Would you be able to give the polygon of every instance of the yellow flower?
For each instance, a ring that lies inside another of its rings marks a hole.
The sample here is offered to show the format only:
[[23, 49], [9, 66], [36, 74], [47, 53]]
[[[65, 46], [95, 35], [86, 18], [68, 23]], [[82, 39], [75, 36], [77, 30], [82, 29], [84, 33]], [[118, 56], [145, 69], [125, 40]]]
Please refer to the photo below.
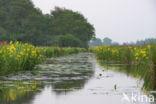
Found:
[[139, 53], [146, 54], [146, 51], [143, 50]]
[[10, 41], [10, 46], [13, 42], [14, 41]]
[[28, 56], [28, 53], [24, 54], [27, 56]]
[[4, 50], [4, 54], [6, 54], [6, 50]]
[[22, 52], [20, 52], [20, 55], [24, 55], [24, 53]]
[[147, 56], [145, 55], [147, 54], [143, 54], [143, 57]]
[[32, 51], [32, 56], [36, 56], [36, 54], [37, 56], [36, 51]]
[[17, 45], [20, 43], [17, 41], [16, 44]]
[[135, 56], [139, 56], [139, 53], [136, 53]]
[[149, 49], [152, 47], [149, 45], [146, 47]]
[[136, 60], [138, 60], [138, 57], [136, 57]]

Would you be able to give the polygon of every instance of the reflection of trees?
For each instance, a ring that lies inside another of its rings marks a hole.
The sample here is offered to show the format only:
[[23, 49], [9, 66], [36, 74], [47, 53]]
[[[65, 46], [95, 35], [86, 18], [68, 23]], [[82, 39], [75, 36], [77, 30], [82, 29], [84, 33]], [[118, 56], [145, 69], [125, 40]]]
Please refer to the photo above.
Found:
[[89, 70], [84, 71], [84, 69], [81, 74], [75, 75], [73, 74], [68, 76], [67, 74], [66, 77], [67, 75], [69, 79], [65, 80], [60, 80], [53, 83], [52, 82], [53, 90], [58, 94], [60, 94], [66, 92], [66, 93], [72, 91], [76, 89], [82, 89], [89, 79], [93, 76], [94, 72], [94, 70], [91, 69]]
[[58, 94], [70, 92], [74, 90], [82, 89], [83, 88], [85, 83], [86, 83], [87, 80], [81, 79], [79, 80], [66, 80], [59, 82], [54, 83], [52, 84], [53, 88], [53, 91], [57, 93], [55, 94]]
[[13, 81], [13, 83], [5, 83], [1, 86], [0, 87], [1, 87], [0, 90], [0, 104], [21, 104], [21, 102], [27, 101], [29, 99], [36, 93], [40, 90], [37, 89], [41, 89], [41, 82], [39, 81], [31, 81], [31, 83], [27, 82], [27, 84], [25, 84], [23, 83], [27, 81]]

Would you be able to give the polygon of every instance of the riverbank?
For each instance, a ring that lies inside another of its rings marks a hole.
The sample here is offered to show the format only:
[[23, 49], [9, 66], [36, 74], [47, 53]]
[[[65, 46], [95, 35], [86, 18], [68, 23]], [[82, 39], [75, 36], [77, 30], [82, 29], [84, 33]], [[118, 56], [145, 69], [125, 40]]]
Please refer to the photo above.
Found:
[[[92, 48], [92, 50], [97, 56], [98, 60], [105, 64], [107, 63], [108, 64], [114, 63], [121, 64], [126, 64], [130, 66], [136, 66], [137, 70], [132, 74], [137, 75], [144, 78], [145, 82], [145, 89], [148, 90], [156, 90], [156, 82], [155, 84], [156, 76], [156, 66], [155, 68], [156, 62], [156, 45], [154, 44], [150, 44], [152, 45], [133, 46], [109, 46], [107, 45], [99, 47]], [[125, 68], [125, 71], [131, 72], [130, 70], [126, 70]], [[141, 71], [141, 73], [139, 68], [144, 69]], [[142, 71], [145, 72], [142, 76]], [[149, 86], [146, 86], [147, 85]]]
[[36, 47], [30, 44], [24, 43], [26, 44], [19, 43], [18, 41], [14, 43], [12, 41], [8, 44], [5, 44], [1, 46], [0, 47], [0, 75], [5, 75], [19, 71], [29, 70], [33, 70], [35, 66], [36, 65], [40, 63], [41, 63], [44, 58], [52, 57], [56, 57], [68, 55], [85, 51], [85, 49], [81, 48], [68, 48], [50, 47]]

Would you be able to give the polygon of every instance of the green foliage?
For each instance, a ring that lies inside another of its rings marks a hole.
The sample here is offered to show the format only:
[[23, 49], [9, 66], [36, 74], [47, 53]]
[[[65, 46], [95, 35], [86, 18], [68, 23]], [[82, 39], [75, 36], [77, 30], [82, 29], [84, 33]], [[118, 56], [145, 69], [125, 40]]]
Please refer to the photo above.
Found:
[[99, 58], [100, 59], [108, 61], [113, 61], [117, 62], [116, 61], [121, 63], [136, 64], [145, 64], [149, 65], [152, 62], [151, 57], [152, 54], [154, 54], [150, 52], [152, 51], [151, 49], [151, 45], [143, 46], [132, 46], [134, 47], [130, 46], [112, 46], [104, 45], [106, 46], [101, 46], [100, 48], [100, 46], [95, 48], [94, 51], [97, 55]]
[[40, 53], [34, 46], [27, 44], [22, 44], [18, 42], [17, 42], [13, 44], [12, 43], [11, 41], [10, 44], [6, 45], [0, 47], [0, 74], [5, 74], [17, 71], [24, 70], [32, 70], [34, 66], [40, 62], [42, 58], [41, 54]]
[[56, 57], [61, 56], [68, 55], [85, 51], [85, 49], [83, 48], [73, 48], [67, 47], [69, 48], [50, 47], [35, 47], [32, 45], [26, 43], [24, 44], [20, 43], [17, 41], [16, 43], [12, 43], [12, 41], [11, 40], [10, 44], [5, 44], [7, 45], [0, 46], [0, 75], [7, 74], [18, 71], [25, 70], [32, 70], [35, 66], [35, 65], [40, 63], [41, 62], [43, 58], [52, 57]]
[[[42, 14], [42, 13], [39, 9], [35, 8], [34, 7], [33, 3], [29, 0], [0, 0], [0, 40], [2, 40], [11, 41], [9, 40], [27, 42], [37, 45], [43, 46], [50, 45], [55, 45], [56, 38], [61, 34], [60, 38], [63, 38], [65, 34], [65, 41], [71, 40], [71, 34], [74, 38], [72, 41], [76, 41], [76, 42], [72, 44], [62, 45], [65, 46], [80, 46], [87, 47], [87, 43], [93, 36], [94, 38], [94, 27], [89, 23], [87, 21], [83, 16], [83, 15], [77, 12], [73, 12], [72, 10], [58, 8], [58, 7], [53, 11], [52, 11], [50, 15], [46, 14], [46, 15]], [[60, 43], [60, 39], [56, 41]], [[70, 35], [66, 35], [69, 34], [70, 34]], [[82, 43], [81, 45], [79, 44]]]
[[41, 54], [42, 55], [46, 58], [54, 57], [63, 56], [69, 55], [72, 54], [76, 54], [77, 53], [86, 51], [86, 49], [82, 48], [73, 48], [69, 47], [67, 48], [53, 47], [38, 47], [38, 50], [40, 50]]
[[54, 42], [55, 46], [64, 47], [68, 46], [68, 47], [72, 46], [70, 47], [82, 47], [82, 45], [80, 39], [79, 39], [74, 36], [70, 34], [66, 34], [68, 35], [60, 35], [55, 38], [56, 40]]
[[[88, 20], [84, 18], [83, 15], [77, 12], [73, 12], [72, 10], [64, 9], [63, 9], [56, 7], [54, 12], [53, 10], [51, 13], [51, 14], [53, 18], [53, 20], [54, 34], [59, 35], [63, 35], [70, 34], [74, 35], [74, 37], [78, 38], [80, 42], [84, 44], [83, 45], [85, 48], [88, 44], [88, 41], [92, 39], [93, 38], [95, 34], [94, 31], [94, 27], [86, 21]], [[70, 38], [72, 37], [70, 36], [69, 36]]]
[[155, 43], [151, 45], [151, 52], [150, 50], [151, 53], [151, 57], [152, 61], [156, 66], [156, 43]]

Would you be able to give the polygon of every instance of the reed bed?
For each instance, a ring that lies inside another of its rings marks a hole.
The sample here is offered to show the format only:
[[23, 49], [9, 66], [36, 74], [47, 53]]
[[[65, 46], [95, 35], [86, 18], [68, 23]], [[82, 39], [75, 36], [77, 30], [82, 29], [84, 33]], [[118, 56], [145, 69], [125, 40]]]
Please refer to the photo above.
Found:
[[67, 55], [84, 51], [86, 50], [82, 48], [74, 48], [68, 47], [68, 48], [50, 47], [36, 47], [30, 44], [26, 43], [22, 44], [24, 43], [17, 42], [19, 41], [13, 43], [12, 41], [8, 44], [4, 44], [0, 46], [0, 75], [4, 75], [15, 72], [23, 70], [33, 70], [35, 66], [36, 65], [42, 62], [43, 58], [52, 57], [56, 57], [60, 56]]
[[155, 45], [151, 45], [135, 46], [112, 46], [104, 45], [106, 46], [97, 47], [93, 48], [93, 50], [97, 55], [98, 59], [103, 60], [117, 62], [121, 63], [136, 64], [149, 64], [153, 62], [152, 59], [153, 61], [153, 55], [155, 55], [153, 50], [152, 50], [154, 46]]

